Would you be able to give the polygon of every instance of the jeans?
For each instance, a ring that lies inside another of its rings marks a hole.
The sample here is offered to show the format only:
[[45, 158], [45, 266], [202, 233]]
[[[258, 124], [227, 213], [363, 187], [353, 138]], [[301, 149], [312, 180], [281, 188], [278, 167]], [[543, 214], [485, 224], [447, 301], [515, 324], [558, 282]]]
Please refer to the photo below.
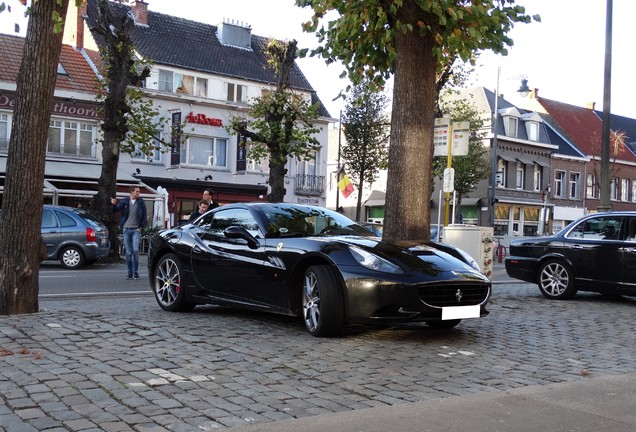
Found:
[[128, 269], [128, 274], [138, 273], [139, 256], [139, 252], [141, 236], [141, 230], [133, 228], [124, 228], [123, 233], [125, 252], [126, 261]]

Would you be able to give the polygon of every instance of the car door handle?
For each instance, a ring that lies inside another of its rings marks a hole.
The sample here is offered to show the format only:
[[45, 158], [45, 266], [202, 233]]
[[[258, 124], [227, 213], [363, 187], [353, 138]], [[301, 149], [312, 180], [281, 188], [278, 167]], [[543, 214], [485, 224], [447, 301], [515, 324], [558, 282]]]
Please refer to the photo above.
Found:
[[570, 248], [575, 249], [582, 249], [582, 246], [577, 244], [573, 245], [571, 245]]

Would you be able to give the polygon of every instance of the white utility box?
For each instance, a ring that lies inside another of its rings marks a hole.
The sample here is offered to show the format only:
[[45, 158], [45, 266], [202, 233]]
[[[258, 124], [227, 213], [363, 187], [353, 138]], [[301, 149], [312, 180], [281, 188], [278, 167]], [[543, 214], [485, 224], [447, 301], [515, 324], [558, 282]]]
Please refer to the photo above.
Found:
[[494, 244], [494, 232], [492, 227], [487, 227], [471, 225], [449, 225], [444, 227], [442, 241], [463, 250], [473, 257], [480, 267], [483, 274], [490, 278], [493, 272]]

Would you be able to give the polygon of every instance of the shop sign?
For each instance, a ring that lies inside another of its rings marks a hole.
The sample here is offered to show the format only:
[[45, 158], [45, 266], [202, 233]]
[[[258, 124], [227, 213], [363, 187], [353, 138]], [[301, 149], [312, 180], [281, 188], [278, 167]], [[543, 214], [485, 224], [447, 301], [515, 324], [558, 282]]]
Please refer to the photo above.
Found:
[[186, 122], [190, 123], [194, 123], [208, 125], [218, 127], [222, 127], [223, 125], [221, 119], [208, 117], [204, 114], [201, 113], [197, 114], [190, 112], [186, 117]]

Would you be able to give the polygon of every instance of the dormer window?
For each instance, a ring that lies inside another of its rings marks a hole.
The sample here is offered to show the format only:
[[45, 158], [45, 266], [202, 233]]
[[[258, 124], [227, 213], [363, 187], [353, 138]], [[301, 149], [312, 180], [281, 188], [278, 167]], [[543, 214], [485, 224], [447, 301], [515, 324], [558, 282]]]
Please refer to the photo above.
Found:
[[60, 75], [68, 75], [68, 74], [64, 68], [61, 63], [58, 63], [57, 68], [57, 74]]
[[526, 127], [528, 138], [528, 140], [535, 141], [539, 141], [539, 124], [535, 122], [526, 121]]
[[518, 121], [522, 114], [518, 109], [513, 107], [509, 107], [498, 111], [502, 117], [506, 136], [514, 138], [518, 138]]
[[524, 121], [527, 135], [529, 141], [533, 141], [538, 142], [540, 139], [540, 125], [543, 121], [541, 117], [538, 113], [534, 112], [530, 112], [522, 115], [521, 117]]

